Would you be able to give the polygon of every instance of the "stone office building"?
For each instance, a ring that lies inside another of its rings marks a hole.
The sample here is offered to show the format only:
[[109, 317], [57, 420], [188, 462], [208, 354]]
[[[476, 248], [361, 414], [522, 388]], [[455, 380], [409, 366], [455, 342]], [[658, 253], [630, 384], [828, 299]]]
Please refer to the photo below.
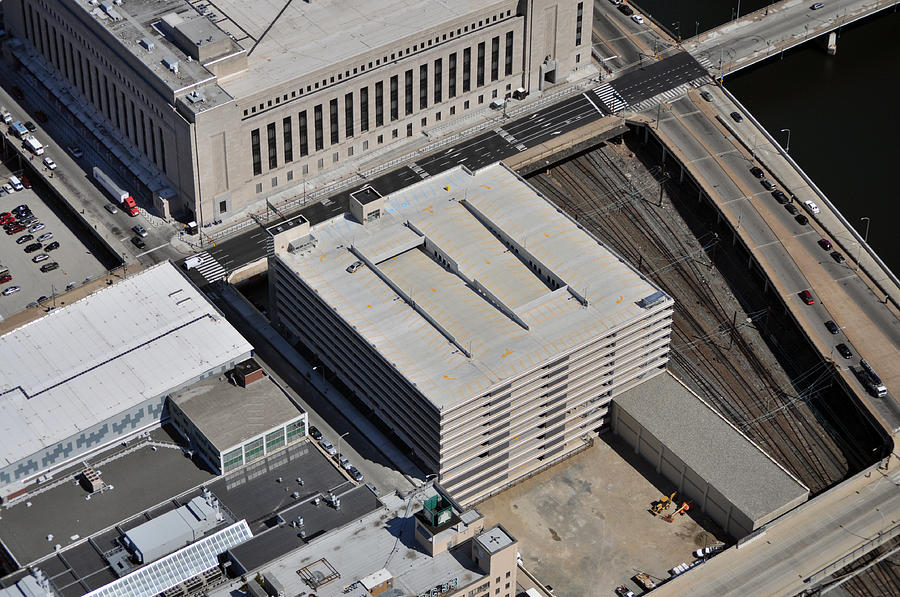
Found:
[[355, 157], [420, 134], [422, 130], [509, 95], [518, 86], [532, 92], [568, 78], [579, 65], [590, 63], [591, 5], [580, 0], [372, 0], [364, 3], [351, 0], [256, 1], [108, 0], [97, 2], [25, 0], [4, 4], [6, 29], [17, 39], [8, 45], [12, 53], [55, 94], [72, 94], [81, 105], [72, 109], [122, 142], [126, 150], [112, 150], [133, 171], [140, 171], [159, 212], [192, 214], [201, 223], [224, 219], [251, 203], [301, 192], [305, 178]]

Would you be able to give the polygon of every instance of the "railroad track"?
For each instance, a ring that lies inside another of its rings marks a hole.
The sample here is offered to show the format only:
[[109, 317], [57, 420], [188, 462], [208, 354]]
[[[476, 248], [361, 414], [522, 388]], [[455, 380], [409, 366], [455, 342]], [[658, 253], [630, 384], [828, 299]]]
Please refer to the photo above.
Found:
[[622, 157], [610, 155], [609, 148], [602, 146], [531, 178], [530, 182], [641, 271], [650, 273], [651, 278], [676, 300], [671, 355], [673, 369], [698, 392], [808, 486], [816, 494], [844, 477], [850, 467], [844, 454], [854, 452], [850, 445], [837, 445], [832, 433], [806, 404], [830, 383], [831, 373], [823, 363], [793, 377], [800, 393], [794, 392], [787, 377], [773, 374], [772, 367], [761, 359], [757, 348], [748, 341], [740, 327], [731, 328], [736, 308], [725, 304], [722, 294], [711, 289], [712, 261], [708, 254], [717, 250], [718, 238], [712, 230], [697, 237], [685, 231], [652, 203], [664, 178], [659, 170], [641, 174], [629, 170]]

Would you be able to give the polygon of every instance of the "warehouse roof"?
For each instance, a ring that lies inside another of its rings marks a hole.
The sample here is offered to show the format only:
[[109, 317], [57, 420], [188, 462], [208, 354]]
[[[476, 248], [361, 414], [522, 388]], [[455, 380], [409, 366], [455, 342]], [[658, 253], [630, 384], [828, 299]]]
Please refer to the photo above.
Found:
[[644, 428], [741, 511], [753, 520], [758, 520], [777, 510], [795, 499], [808, 495], [809, 489], [770, 457], [758, 446], [676, 378], [668, 372], [652, 378], [614, 398], [613, 402], [631, 416]]
[[[459, 167], [431, 177], [386, 197], [380, 220], [364, 226], [347, 217], [340, 216], [311, 228], [314, 248], [277, 254], [341, 317], [439, 409], [449, 408], [580, 346], [673, 304], [651, 283], [501, 163], [473, 172]], [[349, 268], [356, 261], [365, 262], [365, 267]]]
[[190, 419], [192, 423], [221, 453], [265, 432], [301, 417], [303, 413], [288, 397], [282, 388], [268, 376], [246, 387], [241, 387], [224, 380], [220, 381], [216, 378], [211, 378], [187, 387], [169, 396]]
[[0, 337], [0, 457], [0, 467], [10, 464], [93, 426], [129, 408], [174, 389], [215, 368], [246, 357], [253, 348], [172, 263], [166, 261], [42, 317]]

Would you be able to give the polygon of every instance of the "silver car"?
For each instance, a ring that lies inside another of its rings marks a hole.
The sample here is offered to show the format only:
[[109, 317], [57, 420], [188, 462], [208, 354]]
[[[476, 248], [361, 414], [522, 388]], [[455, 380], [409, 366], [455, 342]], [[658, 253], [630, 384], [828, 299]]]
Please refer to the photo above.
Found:
[[49, 255], [45, 253], [41, 253], [31, 258], [34, 263], [38, 263], [46, 260], [49, 259]]
[[32, 233], [36, 232], [45, 228], [44, 224], [40, 222], [39, 222], [35, 224], [34, 224], [28, 228], [28, 232]]
[[336, 449], [332, 443], [328, 440], [324, 438], [318, 441], [320, 445], [329, 455], [334, 456], [336, 453]]
[[37, 239], [38, 242], [44, 242], [54, 237], [52, 232], [48, 232], [39, 236]]

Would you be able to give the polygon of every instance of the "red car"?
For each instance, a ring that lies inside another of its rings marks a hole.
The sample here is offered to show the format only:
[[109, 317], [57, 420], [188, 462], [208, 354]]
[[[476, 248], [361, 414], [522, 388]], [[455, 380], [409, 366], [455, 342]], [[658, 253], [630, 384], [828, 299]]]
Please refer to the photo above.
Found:
[[28, 189], [32, 188], [31, 182], [30, 181], [27, 176], [22, 176], [22, 177], [21, 181], [24, 187], [24, 188]]
[[0, 284], [4, 284], [12, 280], [12, 275], [8, 274], [4, 275], [5, 276], [0, 277]]
[[815, 301], [811, 294], [809, 290], [805, 290], [799, 293], [800, 298], [808, 305], [812, 305], [815, 304]]
[[6, 224], [8, 223], [16, 221], [14, 217], [11, 213], [8, 212], [0, 214], [0, 225]]
[[829, 252], [832, 248], [832, 244], [826, 239], [823, 238], [818, 241], [817, 241], [821, 248]]
[[17, 224], [5, 230], [7, 235], [11, 235], [16, 234], [24, 230], [25, 230], [25, 226], [24, 226], [20, 224]]

